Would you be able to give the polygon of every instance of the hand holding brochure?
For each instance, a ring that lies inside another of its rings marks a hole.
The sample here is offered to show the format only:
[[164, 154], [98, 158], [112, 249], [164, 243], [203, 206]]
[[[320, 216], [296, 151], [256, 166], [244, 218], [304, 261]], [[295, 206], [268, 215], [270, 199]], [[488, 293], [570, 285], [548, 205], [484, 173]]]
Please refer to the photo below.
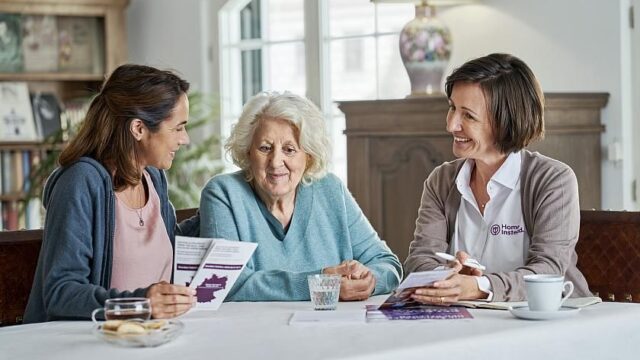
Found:
[[444, 269], [427, 271], [417, 272], [410, 273], [401, 284], [400, 284], [396, 290], [397, 293], [409, 288], [425, 287], [429, 287], [435, 282], [446, 279], [448, 277], [453, 273], [453, 269], [446, 268]]
[[220, 306], [242, 271], [248, 261], [257, 247], [256, 243], [218, 239], [176, 236], [174, 264], [174, 284], [186, 285], [197, 290], [197, 308], [202, 309], [217, 310]]
[[414, 301], [410, 296], [415, 288], [432, 286], [433, 283], [447, 278], [455, 272], [449, 268], [434, 270], [410, 273], [398, 287], [384, 302], [380, 307], [380, 309], [402, 308], [406, 307], [419, 306], [422, 305]]

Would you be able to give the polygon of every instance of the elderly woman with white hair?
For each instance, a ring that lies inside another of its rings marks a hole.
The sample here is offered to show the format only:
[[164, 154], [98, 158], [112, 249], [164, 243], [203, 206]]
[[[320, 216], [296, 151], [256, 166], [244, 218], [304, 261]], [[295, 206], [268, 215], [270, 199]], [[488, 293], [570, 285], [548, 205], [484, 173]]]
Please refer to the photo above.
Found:
[[372, 295], [391, 292], [398, 285], [402, 275], [402, 268], [398, 259], [378, 236], [345, 186], [335, 175], [327, 173], [329, 154], [329, 143], [322, 115], [317, 107], [308, 100], [288, 92], [282, 93], [259, 93], [248, 101], [225, 146], [240, 171], [213, 177], [203, 189], [200, 206], [201, 218], [201, 236], [253, 242], [260, 245], [227, 297], [231, 301], [293, 301], [309, 299], [307, 274], [342, 274], [340, 300], [363, 300]]

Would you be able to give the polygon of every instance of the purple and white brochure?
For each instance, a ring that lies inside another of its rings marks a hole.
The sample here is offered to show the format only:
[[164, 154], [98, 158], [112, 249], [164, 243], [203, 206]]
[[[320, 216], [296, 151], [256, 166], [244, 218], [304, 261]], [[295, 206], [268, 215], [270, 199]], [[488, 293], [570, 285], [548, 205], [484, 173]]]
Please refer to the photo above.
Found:
[[[197, 309], [217, 310], [232, 287], [257, 247], [257, 243], [237, 241], [231, 241], [223, 239], [208, 239], [176, 236], [176, 248], [174, 278], [174, 284], [183, 284], [196, 289], [197, 293]], [[205, 240], [210, 240], [207, 247]]]

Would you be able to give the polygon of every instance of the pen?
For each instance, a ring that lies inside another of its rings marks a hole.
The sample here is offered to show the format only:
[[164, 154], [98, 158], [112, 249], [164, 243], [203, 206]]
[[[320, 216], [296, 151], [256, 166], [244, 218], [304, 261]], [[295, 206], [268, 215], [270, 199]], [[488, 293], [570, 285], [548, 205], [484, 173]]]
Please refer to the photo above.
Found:
[[[477, 260], [470, 258], [463, 263], [464, 267], [465, 266], [478, 269], [483, 271], [486, 270], [486, 267], [478, 262]], [[455, 261], [456, 259], [454, 256], [449, 254], [440, 252], [437, 252], [434, 254], [442, 259], [450, 261]]]

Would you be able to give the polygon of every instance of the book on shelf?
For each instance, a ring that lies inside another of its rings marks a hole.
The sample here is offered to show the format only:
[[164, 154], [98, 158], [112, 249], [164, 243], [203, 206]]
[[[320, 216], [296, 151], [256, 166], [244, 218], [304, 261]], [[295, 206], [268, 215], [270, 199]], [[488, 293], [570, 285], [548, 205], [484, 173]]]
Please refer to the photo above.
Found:
[[11, 151], [11, 158], [12, 178], [13, 176], [12, 183], [13, 187], [12, 189], [12, 193], [21, 193], [23, 189], [24, 185], [23, 159], [23, 151]]
[[31, 99], [35, 123], [38, 135], [40, 139], [45, 139], [52, 135], [54, 135], [60, 131], [61, 127], [61, 108], [56, 96], [52, 93], [36, 93], [31, 95]]
[[23, 15], [22, 20], [22, 49], [24, 64], [23, 68], [25, 72], [53, 72], [57, 71], [58, 65], [58, 37], [56, 17], [51, 15]]
[[12, 160], [11, 151], [3, 151], [0, 153], [1, 163], [2, 181], [1, 194], [9, 194], [13, 192], [14, 188], [12, 174]]
[[62, 72], [68, 72], [102, 74], [104, 71], [104, 33], [100, 26], [100, 23], [96, 17], [57, 16], [58, 40], [58, 70]]
[[5, 72], [10, 73], [23, 71], [23, 58], [21, 42], [22, 41], [21, 32], [21, 14], [0, 13], [0, 73]]
[[2, 208], [2, 212], [3, 230], [19, 230], [19, 210], [17, 201], [4, 201]]
[[0, 141], [30, 141], [37, 140], [38, 136], [36, 131], [30, 99], [26, 82], [0, 82]]
[[62, 140], [67, 141], [75, 136], [81, 124], [84, 120], [92, 99], [93, 98], [75, 98], [64, 102], [63, 108], [61, 115]]

